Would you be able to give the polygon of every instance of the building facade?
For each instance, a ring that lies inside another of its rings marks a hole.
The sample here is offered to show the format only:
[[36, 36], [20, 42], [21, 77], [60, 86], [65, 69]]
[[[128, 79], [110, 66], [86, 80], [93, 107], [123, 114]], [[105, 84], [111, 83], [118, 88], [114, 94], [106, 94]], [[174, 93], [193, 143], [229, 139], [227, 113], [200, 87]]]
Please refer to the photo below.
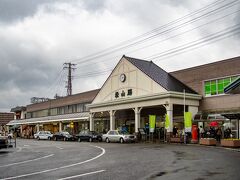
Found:
[[109, 130], [118, 129], [124, 129], [132, 133], [138, 132], [139, 128], [147, 128], [149, 125], [149, 115], [156, 115], [156, 132], [165, 128], [165, 120], [166, 114], [169, 118], [170, 123], [167, 129], [168, 136], [171, 136], [175, 127], [179, 130], [184, 130], [184, 112], [190, 112], [194, 123], [207, 129], [212, 121], [216, 121], [224, 130], [229, 124], [235, 138], [239, 138], [239, 131], [240, 97], [240, 93], [225, 93], [224, 89], [234, 83], [234, 87], [240, 76], [240, 57], [225, 60], [169, 73], [165, 71], [152, 62], [134, 58], [123, 56], [103, 85], [101, 89], [86, 92], [40, 103], [28, 105], [26, 108], [26, 119], [10, 121], [9, 125], [19, 124], [23, 133], [26, 127], [31, 128], [32, 133], [39, 130], [49, 130], [53, 132], [65, 130], [73, 133], [77, 133], [82, 129], [89, 129], [104, 133]]
[[[68, 131], [72, 133], [78, 133], [82, 129], [89, 129], [89, 115], [87, 105], [91, 103], [96, 94], [99, 90], [90, 91], [73, 95], [59, 98], [55, 99], [49, 99], [48, 101], [39, 103], [31, 104], [26, 106], [25, 118], [17, 119], [8, 123], [9, 126], [15, 125], [19, 125], [20, 131], [21, 136], [24, 137], [29, 138], [33, 137], [33, 134], [40, 130], [50, 131], [53, 133], [60, 131]], [[12, 111], [15, 112], [15, 117], [18, 112], [19, 108], [13, 108]]]
[[0, 112], [0, 135], [4, 135], [5, 133], [9, 131], [7, 124], [14, 119], [14, 113], [10, 113]]

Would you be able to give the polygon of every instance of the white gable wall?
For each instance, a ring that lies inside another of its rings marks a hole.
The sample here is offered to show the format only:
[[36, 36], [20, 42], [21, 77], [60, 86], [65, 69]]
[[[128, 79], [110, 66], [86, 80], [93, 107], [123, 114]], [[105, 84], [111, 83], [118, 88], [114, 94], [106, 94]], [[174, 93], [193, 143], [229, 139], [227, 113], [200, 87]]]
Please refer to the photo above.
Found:
[[[159, 93], [167, 92], [167, 90], [162, 87], [135, 66], [128, 61], [123, 57], [115, 68], [114, 70], [103, 86], [98, 94], [94, 100], [93, 103], [98, 103], [110, 101], [115, 101], [113, 100], [124, 98], [129, 98], [138, 96], [149, 95]], [[120, 79], [120, 75], [124, 73], [126, 76], [126, 81], [121, 83]], [[132, 89], [132, 95], [127, 95], [129, 89]], [[117, 92], [119, 93], [119, 97], [117, 98], [115, 96], [116, 91]], [[121, 95], [122, 92], [125, 92], [125, 96], [123, 98]]]

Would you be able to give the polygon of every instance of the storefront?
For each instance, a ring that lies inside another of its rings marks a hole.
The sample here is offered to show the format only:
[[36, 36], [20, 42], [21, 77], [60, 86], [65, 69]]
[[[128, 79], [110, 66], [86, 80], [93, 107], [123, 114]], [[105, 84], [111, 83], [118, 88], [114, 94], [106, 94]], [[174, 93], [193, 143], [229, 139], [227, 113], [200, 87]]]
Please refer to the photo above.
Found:
[[7, 125], [11, 127], [12, 126], [19, 125], [20, 127], [20, 131], [21, 137], [32, 138], [34, 134], [35, 133], [42, 130], [49, 131], [53, 133], [61, 131], [67, 131], [70, 133], [75, 134], [79, 133], [82, 129], [88, 129], [89, 127], [89, 113], [85, 112], [87, 113], [79, 113], [69, 114], [54, 116], [50, 116], [39, 118], [31, 118], [27, 119], [17, 120], [10, 121]]

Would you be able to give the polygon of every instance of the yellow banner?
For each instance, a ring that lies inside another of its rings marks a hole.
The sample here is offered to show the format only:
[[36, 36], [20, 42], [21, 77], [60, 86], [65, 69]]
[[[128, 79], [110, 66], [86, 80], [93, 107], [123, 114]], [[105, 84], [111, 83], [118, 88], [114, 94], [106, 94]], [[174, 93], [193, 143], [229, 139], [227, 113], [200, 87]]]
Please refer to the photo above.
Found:
[[156, 115], [149, 115], [149, 124], [150, 132], [154, 132], [156, 121]]
[[170, 120], [168, 115], [166, 113], [165, 118], [165, 129], [169, 129], [170, 125]]
[[185, 112], [184, 115], [184, 120], [185, 132], [191, 132], [192, 124], [192, 113], [190, 112]]

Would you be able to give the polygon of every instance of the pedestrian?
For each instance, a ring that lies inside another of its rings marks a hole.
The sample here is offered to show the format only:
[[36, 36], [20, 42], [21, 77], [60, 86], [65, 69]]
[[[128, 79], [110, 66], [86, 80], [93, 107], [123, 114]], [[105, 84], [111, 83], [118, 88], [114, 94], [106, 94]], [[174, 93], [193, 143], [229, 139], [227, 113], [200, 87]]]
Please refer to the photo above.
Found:
[[200, 138], [203, 138], [204, 136], [205, 131], [204, 130], [202, 126], [200, 126], [199, 130], [200, 134]]
[[173, 137], [176, 137], [177, 133], [177, 130], [176, 126], [174, 126], [173, 131]]
[[218, 127], [216, 131], [216, 139], [219, 143], [222, 135], [222, 132], [220, 127]]

